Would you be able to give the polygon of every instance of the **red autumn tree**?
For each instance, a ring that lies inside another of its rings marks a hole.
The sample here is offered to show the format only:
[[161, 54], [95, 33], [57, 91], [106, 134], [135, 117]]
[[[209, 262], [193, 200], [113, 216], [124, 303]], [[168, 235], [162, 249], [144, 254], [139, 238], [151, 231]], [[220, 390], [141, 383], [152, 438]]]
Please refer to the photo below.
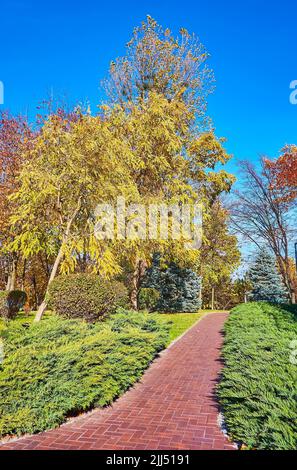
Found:
[[282, 194], [282, 197], [288, 201], [291, 201], [297, 198], [297, 145], [289, 145], [284, 148], [281, 156], [277, 160], [273, 161], [266, 160], [266, 167], [270, 170], [273, 177], [273, 183], [275, 186], [275, 188], [280, 190]]
[[[22, 116], [15, 117], [6, 112], [0, 113], [0, 252], [3, 245], [14, 236], [10, 229], [9, 222], [13, 204], [9, 196], [15, 192], [18, 187], [18, 182], [17, 177], [23, 164], [24, 147], [30, 145], [30, 140], [32, 136], [32, 132], [26, 118]], [[4, 255], [2, 252], [1, 257], [1, 277], [7, 281], [7, 289], [12, 291], [15, 287], [16, 275], [18, 258], [17, 254]]]

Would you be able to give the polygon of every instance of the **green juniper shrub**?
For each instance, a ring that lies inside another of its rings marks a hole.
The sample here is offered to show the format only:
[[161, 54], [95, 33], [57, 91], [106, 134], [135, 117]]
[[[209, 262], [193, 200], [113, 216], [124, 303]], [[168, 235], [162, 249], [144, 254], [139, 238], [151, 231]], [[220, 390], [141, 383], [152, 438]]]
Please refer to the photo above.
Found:
[[141, 288], [139, 292], [138, 299], [139, 309], [142, 310], [155, 311], [157, 310], [157, 306], [160, 296], [160, 294], [158, 290], [154, 288], [143, 288], [145, 287]]
[[114, 312], [118, 307], [125, 307], [128, 303], [128, 291], [122, 283], [115, 281], [109, 281], [92, 274], [74, 274], [66, 276], [58, 276], [51, 284], [49, 290], [49, 306], [58, 314], [68, 318], [82, 318], [89, 322], [93, 322], [104, 317], [109, 314]]
[[133, 310], [128, 310], [120, 308], [117, 311], [116, 315], [111, 316], [112, 322], [112, 327], [111, 325], [113, 331], [119, 331], [125, 327], [140, 327], [146, 331], [153, 332], [160, 331], [160, 322], [162, 322], [162, 335], [168, 335], [170, 328], [171, 322], [160, 319], [160, 315], [156, 314], [148, 314], [145, 312], [137, 312]]
[[19, 311], [23, 308], [27, 300], [27, 296], [26, 293], [20, 290], [16, 290], [12, 291], [0, 291], [0, 316], [8, 320], [14, 319]]
[[2, 325], [6, 330], [2, 335], [5, 339], [5, 353], [4, 360], [0, 367], [0, 392], [1, 400], [0, 423], [0, 436], [39, 432], [57, 426], [69, 417], [97, 406], [101, 407], [110, 404], [138, 380], [158, 352], [164, 348], [168, 341], [168, 326], [154, 314], [126, 311], [120, 308], [120, 313], [111, 315], [106, 321], [91, 324], [77, 319], [67, 319], [54, 315], [44, 318], [38, 323], [31, 323], [29, 327], [16, 320]]
[[222, 374], [222, 379], [218, 388], [219, 397], [229, 434], [233, 439], [239, 441], [251, 449], [289, 450], [297, 450], [297, 381], [296, 366], [290, 358], [292, 354], [291, 344], [297, 337], [297, 311], [290, 307], [278, 306], [263, 302], [257, 302], [237, 306], [231, 313], [225, 325], [225, 342], [223, 350], [223, 357], [225, 365]]

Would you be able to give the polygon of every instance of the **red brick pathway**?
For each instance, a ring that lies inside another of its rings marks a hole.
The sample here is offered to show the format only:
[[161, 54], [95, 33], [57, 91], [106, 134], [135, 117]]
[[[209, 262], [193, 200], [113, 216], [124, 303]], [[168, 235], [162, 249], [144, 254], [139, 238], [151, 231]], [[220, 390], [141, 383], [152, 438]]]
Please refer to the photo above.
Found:
[[139, 383], [114, 403], [114, 405], [103, 410], [96, 410], [76, 418], [56, 429], [36, 435], [8, 442], [2, 445], [0, 449], [106, 449], [110, 450], [143, 449], [155, 450], [184, 449], [234, 449], [221, 432], [217, 423], [218, 409], [213, 393], [221, 366], [219, 358], [222, 339], [221, 329], [226, 318], [226, 313], [217, 313], [206, 316], [168, 349], [152, 364]]

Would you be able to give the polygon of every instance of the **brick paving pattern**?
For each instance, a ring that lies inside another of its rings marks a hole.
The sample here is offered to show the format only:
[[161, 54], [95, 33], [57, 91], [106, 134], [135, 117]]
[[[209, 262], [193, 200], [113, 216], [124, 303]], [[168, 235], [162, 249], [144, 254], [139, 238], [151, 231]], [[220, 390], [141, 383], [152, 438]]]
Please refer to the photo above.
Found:
[[221, 330], [228, 314], [222, 313], [207, 315], [161, 355], [146, 372], [141, 381], [120, 398], [112, 406], [102, 410], [98, 409], [74, 419], [54, 430], [4, 443], [0, 448], [27, 450], [31, 449], [54, 450], [88, 450], [97, 449], [120, 450], [156, 449], [173, 450], [207, 449], [226, 450], [235, 448], [222, 433], [218, 425], [218, 407], [214, 395], [214, 391], [222, 365], [220, 361], [220, 351], [223, 339]]

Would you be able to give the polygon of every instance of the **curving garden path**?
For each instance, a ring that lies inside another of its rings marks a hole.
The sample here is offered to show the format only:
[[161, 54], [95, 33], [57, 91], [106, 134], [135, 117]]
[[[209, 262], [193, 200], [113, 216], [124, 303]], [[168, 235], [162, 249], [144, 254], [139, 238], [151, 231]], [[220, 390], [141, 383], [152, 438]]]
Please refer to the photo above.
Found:
[[1, 449], [42, 449], [46, 450], [95, 449], [121, 450], [132, 449], [168, 449], [235, 449], [234, 445], [230, 443], [222, 433], [218, 424], [218, 408], [214, 392], [221, 366], [220, 351], [223, 339], [221, 329], [228, 315], [223, 312], [205, 316], [166, 350], [154, 362], [144, 375], [141, 381], [120, 398], [110, 407], [100, 410], [96, 410], [73, 419], [59, 428], [36, 435], [19, 439], [2, 444]]

